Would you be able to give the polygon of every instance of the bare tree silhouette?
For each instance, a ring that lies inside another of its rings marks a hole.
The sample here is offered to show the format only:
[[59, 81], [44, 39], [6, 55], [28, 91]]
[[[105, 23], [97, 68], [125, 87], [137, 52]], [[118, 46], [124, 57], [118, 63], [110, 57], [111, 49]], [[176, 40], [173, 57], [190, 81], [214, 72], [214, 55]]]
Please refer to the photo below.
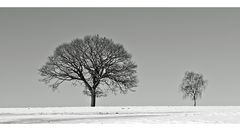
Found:
[[[136, 71], [137, 65], [131, 60], [132, 56], [124, 49], [123, 45], [114, 43], [113, 40], [98, 35], [90, 36], [91, 35], [85, 37], [82, 39], [75, 39], [69, 43], [65, 43], [57, 47], [54, 52], [53, 56], [49, 57], [47, 62], [39, 69], [40, 75], [44, 78], [40, 79], [47, 84], [50, 84], [51, 89], [57, 89], [61, 83], [66, 81], [70, 81], [77, 85], [81, 84], [84, 88], [83, 93], [91, 97], [91, 106], [94, 107], [96, 102], [96, 97], [106, 96], [109, 91], [115, 94], [115, 93], [119, 92], [124, 94], [128, 91], [136, 91], [132, 89], [137, 86], [137, 80]], [[50, 82], [55, 81], [52, 83]]]
[[180, 89], [184, 94], [183, 98], [190, 97], [194, 102], [194, 106], [196, 106], [196, 100], [203, 95], [202, 94], [202, 93], [205, 88], [206, 88], [207, 80], [205, 80], [203, 79], [203, 75], [198, 73], [187, 71], [185, 74], [185, 75], [180, 86]]

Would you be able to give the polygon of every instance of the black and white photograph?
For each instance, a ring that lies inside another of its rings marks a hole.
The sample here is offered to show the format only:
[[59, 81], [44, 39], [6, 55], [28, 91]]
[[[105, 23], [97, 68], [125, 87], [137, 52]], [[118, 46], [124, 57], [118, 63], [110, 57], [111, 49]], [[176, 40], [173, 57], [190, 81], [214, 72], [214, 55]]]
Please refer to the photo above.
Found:
[[202, 7], [198, 8], [190, 7], [121, 7], [117, 8], [111, 7], [42, 7], [38, 8], [30, 7], [1, 7], [0, 13], [0, 124], [240, 124], [240, 58], [240, 8], [220, 7]]

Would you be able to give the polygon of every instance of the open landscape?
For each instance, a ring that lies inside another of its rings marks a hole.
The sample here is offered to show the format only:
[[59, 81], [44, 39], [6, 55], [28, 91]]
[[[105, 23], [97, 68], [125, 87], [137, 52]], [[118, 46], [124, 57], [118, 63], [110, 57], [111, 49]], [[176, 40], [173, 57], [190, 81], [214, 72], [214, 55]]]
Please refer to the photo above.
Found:
[[47, 123], [94, 123], [98, 124], [105, 123], [114, 124], [112, 123], [121, 124], [137, 123], [144, 124], [168, 124], [175, 123], [179, 124], [190, 123], [230, 123], [228, 124], [236, 123], [240, 123], [240, 106], [201, 106], [197, 107], [183, 106], [128, 106], [124, 107], [56, 107], [34, 108], [0, 108], [0, 123], [5, 124], [21, 124], [42, 123], [46, 124]]
[[[124, 124], [124, 128], [128, 124], [156, 124], [185, 124], [240, 124], [240, 90], [239, 86], [240, 62], [240, 36], [240, 8], [131, 8], [93, 8], [0, 8], [0, 66], [0, 124], [42, 124], [46, 124], [51, 126], [55, 124], [84, 124], [88, 125], [95, 124]], [[193, 127], [194, 131], [199, 128]]]

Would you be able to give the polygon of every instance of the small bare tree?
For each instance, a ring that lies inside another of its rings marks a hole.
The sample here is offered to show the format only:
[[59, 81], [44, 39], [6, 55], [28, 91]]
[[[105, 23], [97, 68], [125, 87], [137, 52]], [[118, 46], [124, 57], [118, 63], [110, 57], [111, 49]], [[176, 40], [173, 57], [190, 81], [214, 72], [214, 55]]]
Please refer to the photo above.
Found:
[[180, 86], [180, 89], [184, 94], [183, 98], [190, 97], [194, 102], [194, 106], [196, 106], [196, 100], [203, 95], [202, 94], [202, 93], [205, 88], [206, 88], [207, 80], [205, 80], [203, 79], [203, 75], [198, 73], [192, 72], [187, 71], [185, 74], [185, 75]]
[[136, 71], [137, 65], [131, 61], [132, 56], [127, 52], [121, 44], [115, 44], [112, 40], [98, 35], [92, 36], [87, 36], [82, 39], [76, 39], [69, 43], [65, 43], [57, 47], [52, 57], [51, 55], [48, 60], [44, 66], [39, 70], [40, 75], [44, 78], [40, 80], [46, 83], [46, 84], [55, 81], [49, 86], [56, 90], [60, 84], [66, 81], [70, 81], [76, 84], [81, 84], [84, 88], [83, 93], [87, 95], [91, 96], [91, 106], [94, 107], [96, 102], [95, 101], [96, 97], [106, 96], [109, 91], [114, 93], [119, 92], [124, 94], [128, 91], [134, 91], [132, 88], [137, 86], [137, 82]]

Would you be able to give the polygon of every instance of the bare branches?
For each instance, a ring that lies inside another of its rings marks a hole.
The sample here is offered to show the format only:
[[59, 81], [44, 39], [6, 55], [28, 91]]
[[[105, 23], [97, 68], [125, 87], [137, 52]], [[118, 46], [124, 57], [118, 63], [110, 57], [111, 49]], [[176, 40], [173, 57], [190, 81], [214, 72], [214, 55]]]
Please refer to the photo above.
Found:
[[120, 91], [122, 93], [127, 93], [127, 91], [134, 91], [132, 88], [137, 86], [137, 82], [136, 71], [137, 65], [131, 61], [131, 55], [126, 51], [122, 45], [114, 43], [112, 40], [105, 37], [101, 37], [98, 35], [93, 36], [87, 36], [82, 39], [75, 39], [69, 43], [65, 43], [57, 47], [54, 52], [53, 56], [49, 57], [48, 62], [39, 70], [40, 74], [43, 77], [42, 81], [48, 83], [55, 80], [55, 82], [50, 86], [53, 88], [57, 88], [62, 82], [67, 81], [78, 81], [84, 83], [85, 87], [84, 93], [90, 96], [93, 92], [97, 96], [106, 96], [106, 93], [110, 90], [114, 92]]
[[189, 97], [193, 100], [195, 101], [198, 98], [202, 96], [202, 91], [206, 88], [207, 82], [208, 81], [203, 79], [203, 75], [198, 73], [192, 72], [187, 71], [185, 74], [185, 75], [180, 86], [180, 90], [184, 93], [184, 98]]

